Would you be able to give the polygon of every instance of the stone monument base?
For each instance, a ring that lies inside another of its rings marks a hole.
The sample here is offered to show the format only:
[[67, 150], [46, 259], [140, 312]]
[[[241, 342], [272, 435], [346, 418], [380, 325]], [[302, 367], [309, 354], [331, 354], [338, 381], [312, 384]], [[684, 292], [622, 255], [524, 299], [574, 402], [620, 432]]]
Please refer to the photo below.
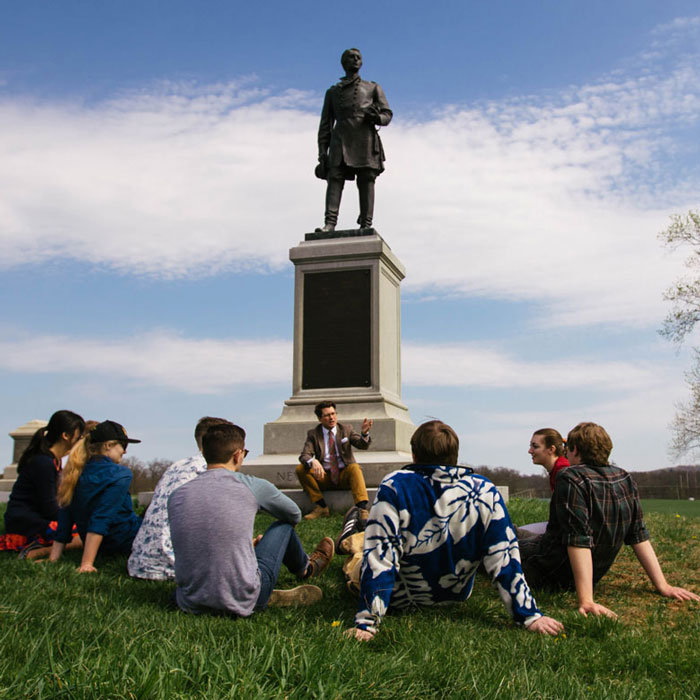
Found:
[[[244, 473], [266, 479], [282, 490], [301, 488], [296, 474], [296, 467], [299, 463], [298, 454], [289, 454], [273, 455], [265, 454], [255, 459], [247, 459], [240, 471]], [[411, 454], [403, 452], [381, 452], [373, 451], [361, 452], [355, 449], [355, 456], [362, 468], [367, 488], [376, 488], [385, 475], [412, 462]]]
[[[355, 458], [362, 467], [366, 484], [371, 489], [376, 488], [386, 474], [411, 462], [410, 439], [415, 429], [407, 408], [401, 400], [400, 359], [400, 282], [405, 274], [402, 264], [374, 229], [348, 230], [305, 234], [305, 240], [290, 250], [290, 258], [295, 266], [295, 290], [293, 390], [278, 419], [265, 425], [263, 455], [244, 462], [241, 472], [265, 478], [294, 497], [299, 486], [296, 470], [307, 433], [319, 423], [313, 409], [320, 401], [329, 400], [336, 404], [339, 422], [344, 425], [351, 424], [356, 432], [360, 432], [364, 418], [373, 419], [369, 450], [354, 450]], [[330, 491], [328, 503], [334, 508], [347, 509], [342, 497], [336, 506], [336, 498]], [[308, 511], [308, 500], [302, 492], [298, 504]]]
[[[415, 429], [405, 408], [392, 405], [381, 399], [375, 402], [368, 401], [365, 395], [360, 401], [346, 402], [338, 397], [337, 390], [330, 398], [335, 401], [339, 422], [345, 425], [350, 424], [359, 433], [364, 417], [372, 418], [374, 423], [370, 434], [372, 441], [368, 450], [354, 449], [355, 458], [361, 466], [368, 489], [375, 489], [386, 474], [412, 462], [410, 450], [410, 438]], [[293, 493], [300, 485], [296, 475], [296, 469], [307, 432], [319, 423], [312, 411], [316, 403], [324, 399], [325, 395], [304, 403], [293, 399], [288, 400], [279, 419], [264, 426], [264, 454], [244, 462], [241, 472], [264, 478], [291, 496], [306, 513], [311, 507], [305, 495]], [[328, 503], [333, 510], [337, 507], [343, 510], [352, 505], [350, 492], [329, 492]], [[339, 494], [348, 494], [346, 499]]]

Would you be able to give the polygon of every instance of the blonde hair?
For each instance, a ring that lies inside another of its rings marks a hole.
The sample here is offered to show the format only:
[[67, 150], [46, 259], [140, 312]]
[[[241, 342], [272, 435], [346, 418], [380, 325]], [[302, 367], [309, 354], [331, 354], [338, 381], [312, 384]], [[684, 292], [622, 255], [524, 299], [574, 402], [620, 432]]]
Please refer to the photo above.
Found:
[[72, 501], [74, 492], [85, 465], [90, 457], [100, 454], [104, 445], [109, 443], [102, 442], [92, 443], [90, 432], [85, 437], [81, 438], [75, 445], [70, 452], [68, 460], [62, 472], [58, 488], [58, 500], [59, 506], [68, 506]]

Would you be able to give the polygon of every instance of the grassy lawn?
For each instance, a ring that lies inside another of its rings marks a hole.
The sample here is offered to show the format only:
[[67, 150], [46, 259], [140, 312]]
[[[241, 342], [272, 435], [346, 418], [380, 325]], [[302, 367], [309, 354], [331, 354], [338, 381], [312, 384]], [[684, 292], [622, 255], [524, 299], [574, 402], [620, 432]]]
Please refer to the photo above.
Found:
[[[620, 614], [620, 622], [583, 618], [573, 612], [575, 597], [568, 593], [541, 593], [536, 597], [542, 610], [566, 623], [566, 633], [557, 638], [547, 638], [514, 628], [487, 580], [479, 579], [472, 598], [465, 604], [389, 616], [374, 642], [364, 645], [343, 637], [341, 632], [352, 624], [356, 604], [346, 595], [338, 558], [320, 581], [324, 602], [308, 609], [271, 609], [247, 619], [185, 615], [165, 608], [174, 585], [128, 579], [123, 558], [97, 560], [98, 574], [78, 575], [74, 570], [81, 554], [70, 553], [57, 565], [27, 563], [3, 552], [0, 565], [0, 698], [258, 698], [262, 699], [351, 698], [548, 698], [627, 699], [696, 698], [700, 696], [700, 666], [696, 655], [700, 630], [700, 605], [669, 602], [654, 594], [627, 547], [597, 590], [597, 599]], [[665, 571], [672, 582], [700, 591], [700, 519], [650, 513], [647, 521]], [[328, 520], [301, 523], [297, 530], [309, 550], [323, 534], [335, 535], [343, 518], [335, 516]], [[509, 508], [516, 523], [546, 519], [547, 503], [515, 500]], [[280, 587], [296, 585], [285, 571]], [[260, 531], [270, 520], [261, 515]]]
[[700, 500], [693, 501], [673, 499], [642, 499], [641, 501], [644, 513], [662, 513], [672, 515], [678, 515], [691, 518], [700, 517]]

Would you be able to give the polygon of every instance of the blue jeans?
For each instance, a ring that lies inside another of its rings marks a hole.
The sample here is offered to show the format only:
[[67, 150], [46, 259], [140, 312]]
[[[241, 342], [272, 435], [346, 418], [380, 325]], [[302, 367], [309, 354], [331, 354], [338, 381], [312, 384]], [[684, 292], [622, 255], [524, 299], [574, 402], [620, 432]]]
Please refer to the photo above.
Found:
[[282, 563], [293, 574], [301, 578], [306, 571], [309, 559], [292, 525], [277, 521], [269, 527], [256, 547], [255, 552], [261, 580], [261, 587], [255, 610], [265, 609], [277, 581]]

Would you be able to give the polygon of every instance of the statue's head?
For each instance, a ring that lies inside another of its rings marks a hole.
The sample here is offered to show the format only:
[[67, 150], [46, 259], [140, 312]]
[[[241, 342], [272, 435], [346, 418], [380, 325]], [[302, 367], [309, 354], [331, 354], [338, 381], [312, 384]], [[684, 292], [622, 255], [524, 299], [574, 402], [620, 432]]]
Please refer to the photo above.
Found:
[[351, 48], [344, 51], [341, 57], [341, 64], [344, 70], [348, 71], [349, 67], [358, 71], [362, 65], [362, 57], [358, 48]]

